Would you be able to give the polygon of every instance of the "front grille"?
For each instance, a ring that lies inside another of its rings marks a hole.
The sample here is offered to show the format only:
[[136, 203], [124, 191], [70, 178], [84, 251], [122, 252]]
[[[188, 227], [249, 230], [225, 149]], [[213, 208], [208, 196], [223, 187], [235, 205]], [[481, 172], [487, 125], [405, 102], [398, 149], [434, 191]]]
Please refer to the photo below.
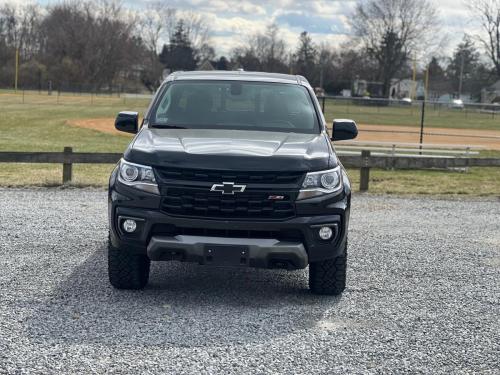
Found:
[[169, 168], [157, 168], [156, 171], [163, 180], [208, 182], [217, 183], [228, 181], [238, 182], [240, 184], [262, 183], [269, 184], [299, 184], [305, 172], [270, 172], [266, 171], [262, 172], [256, 171], [228, 171], [187, 169]]
[[[271, 219], [284, 219], [294, 216], [294, 205], [295, 193], [268, 193], [257, 191], [246, 191], [243, 193], [237, 193], [233, 195], [224, 195], [219, 192], [212, 192], [205, 188], [194, 188], [182, 186], [184, 187], [166, 187], [166, 193], [162, 200], [162, 204], [161, 208], [164, 212], [173, 215], [203, 217], [224, 218], [248, 218]], [[283, 195], [283, 200], [275, 200], [269, 199], [269, 195]]]

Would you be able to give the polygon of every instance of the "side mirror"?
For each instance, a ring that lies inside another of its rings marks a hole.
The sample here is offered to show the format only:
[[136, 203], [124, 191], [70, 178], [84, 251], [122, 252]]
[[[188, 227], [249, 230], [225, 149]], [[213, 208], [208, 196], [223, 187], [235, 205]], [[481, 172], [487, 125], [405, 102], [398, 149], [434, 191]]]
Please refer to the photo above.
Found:
[[332, 136], [331, 140], [334, 141], [348, 140], [353, 139], [357, 137], [358, 133], [357, 127], [355, 121], [347, 119], [338, 119], [333, 121]]
[[138, 132], [138, 112], [123, 111], [118, 114], [115, 121], [115, 128], [120, 131], [135, 134]]

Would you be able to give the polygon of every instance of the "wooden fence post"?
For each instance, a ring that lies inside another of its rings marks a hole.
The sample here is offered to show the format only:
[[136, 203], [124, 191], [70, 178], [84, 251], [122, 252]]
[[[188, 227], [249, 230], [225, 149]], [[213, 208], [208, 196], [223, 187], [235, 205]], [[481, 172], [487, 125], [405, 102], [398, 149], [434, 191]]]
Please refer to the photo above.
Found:
[[69, 160], [71, 157], [72, 151], [73, 153], [72, 147], [64, 147], [65, 161], [65, 163], [63, 163], [63, 175], [62, 180], [63, 184], [65, 184], [71, 182], [72, 178], [72, 164], [71, 160]]
[[360, 191], [363, 192], [368, 191], [369, 187], [369, 183], [370, 165], [369, 167], [370, 151], [368, 150], [364, 150], [361, 152], [362, 166], [360, 169]]

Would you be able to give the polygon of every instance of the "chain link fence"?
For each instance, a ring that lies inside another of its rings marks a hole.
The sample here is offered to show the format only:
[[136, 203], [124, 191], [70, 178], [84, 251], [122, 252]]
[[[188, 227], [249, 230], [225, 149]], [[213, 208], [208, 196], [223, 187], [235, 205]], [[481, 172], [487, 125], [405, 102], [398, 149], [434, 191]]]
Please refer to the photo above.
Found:
[[319, 100], [323, 110], [328, 119], [332, 116], [337, 117], [341, 116], [352, 117], [359, 122], [367, 124], [390, 125], [420, 126], [422, 110], [425, 105], [424, 122], [431, 126], [467, 128], [485, 127], [488, 123], [492, 129], [500, 128], [500, 104], [482, 103], [465, 103], [459, 100], [441, 101], [420, 101], [364, 98], [320, 96]]

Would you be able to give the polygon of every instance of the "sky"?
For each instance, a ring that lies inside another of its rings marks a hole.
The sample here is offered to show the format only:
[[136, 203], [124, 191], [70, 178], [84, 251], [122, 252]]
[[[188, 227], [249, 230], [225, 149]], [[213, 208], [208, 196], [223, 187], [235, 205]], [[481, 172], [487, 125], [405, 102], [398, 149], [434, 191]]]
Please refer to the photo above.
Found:
[[[239, 45], [244, 45], [248, 36], [256, 32], [262, 32], [269, 23], [275, 23], [279, 26], [282, 37], [292, 50], [296, 47], [299, 33], [306, 30], [310, 33], [316, 43], [327, 42], [337, 46], [348, 39], [351, 34], [351, 29], [349, 23], [350, 18], [357, 1], [353, 0], [169, 0], [170, 4], [181, 11], [195, 11], [205, 16], [208, 20], [212, 30], [212, 40], [218, 55], [230, 53], [231, 49]], [[442, 26], [438, 38], [445, 38], [446, 41], [441, 52], [447, 53], [452, 51], [462, 38], [464, 33], [475, 34], [479, 32], [471, 17], [464, 0], [432, 0], [438, 11]], [[136, 7], [145, 4], [148, 0], [134, 0], [125, 2]]]
[[[299, 34], [305, 30], [309, 32], [316, 43], [327, 42], [334, 46], [338, 46], [344, 41], [348, 40], [351, 33], [349, 21], [357, 0], [164, 0], [172, 7], [178, 9], [179, 13], [191, 11], [201, 14], [206, 18], [212, 31], [211, 41], [216, 50], [217, 55], [230, 55], [231, 50], [235, 47], [244, 45], [249, 35], [264, 31], [268, 24], [275, 23], [279, 26], [281, 36], [286, 42], [291, 51], [296, 47]], [[463, 37], [464, 32], [474, 35], [480, 32], [477, 26], [472, 20], [466, 5], [466, 0], [431, 0], [437, 8], [441, 24], [440, 30], [437, 38], [446, 40], [437, 53], [450, 54]], [[125, 5], [139, 10], [152, 0], [122, 0]], [[41, 4], [56, 4], [59, 0], [37, 0]], [[10, 0], [8, 1], [22, 3], [26, 0]]]

